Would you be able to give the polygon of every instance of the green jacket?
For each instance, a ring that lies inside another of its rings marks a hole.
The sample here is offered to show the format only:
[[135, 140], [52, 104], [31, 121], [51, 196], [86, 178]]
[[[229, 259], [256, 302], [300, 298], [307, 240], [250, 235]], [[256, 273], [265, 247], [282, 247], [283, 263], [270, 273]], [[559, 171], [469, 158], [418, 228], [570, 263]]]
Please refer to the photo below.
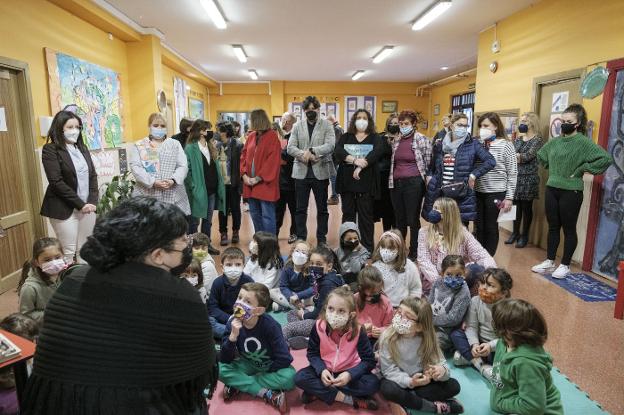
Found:
[[[185, 181], [185, 185], [191, 209], [191, 215], [194, 217], [207, 219], [208, 203], [208, 196], [204, 179], [203, 163], [202, 154], [198, 142], [187, 144], [184, 150], [188, 161], [188, 173]], [[217, 186], [217, 192], [215, 196], [215, 209], [225, 214], [225, 188], [222, 176], [220, 170], [217, 165], [217, 175], [218, 179]], [[211, 160], [212, 163], [218, 163], [214, 160]]]
[[507, 414], [511, 413], [521, 415], [563, 415], [564, 413], [559, 391], [554, 384], [551, 376], [552, 358], [541, 346], [537, 347], [522, 345], [513, 350], [508, 352], [504, 341], [499, 340], [496, 349], [493, 371], [493, 378], [490, 399], [491, 408], [495, 411]]

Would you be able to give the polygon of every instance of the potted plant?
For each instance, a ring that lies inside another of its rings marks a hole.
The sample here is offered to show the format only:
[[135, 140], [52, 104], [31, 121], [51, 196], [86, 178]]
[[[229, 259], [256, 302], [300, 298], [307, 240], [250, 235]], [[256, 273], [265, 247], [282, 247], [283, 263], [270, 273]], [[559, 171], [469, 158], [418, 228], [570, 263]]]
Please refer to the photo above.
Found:
[[114, 208], [123, 201], [130, 198], [134, 189], [135, 181], [127, 177], [131, 173], [127, 172], [121, 175], [117, 175], [112, 178], [111, 182], [104, 184], [100, 187], [105, 187], [101, 197], [97, 205], [97, 211], [98, 215], [104, 215]]

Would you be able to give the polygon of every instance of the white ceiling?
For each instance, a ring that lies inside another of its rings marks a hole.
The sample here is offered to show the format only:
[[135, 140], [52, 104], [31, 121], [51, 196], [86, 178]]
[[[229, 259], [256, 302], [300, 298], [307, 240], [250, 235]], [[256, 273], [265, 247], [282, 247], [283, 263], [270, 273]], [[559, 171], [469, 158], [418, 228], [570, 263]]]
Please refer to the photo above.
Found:
[[[247, 69], [256, 69], [261, 80], [301, 80], [348, 81], [357, 69], [367, 70], [361, 81], [406, 81], [429, 82], [476, 66], [478, 34], [485, 28], [539, 0], [454, 0], [451, 9], [421, 31], [411, 31], [411, 23], [436, 0], [216, 0], [229, 23], [226, 30], [217, 30], [198, 0], [105, 0], [111, 5], [142, 26], [158, 28], [165, 36], [165, 42], [216, 81], [232, 81], [249, 80]], [[371, 58], [385, 45], [395, 45], [395, 51], [380, 64], [373, 64]], [[247, 63], [240, 63], [233, 54], [231, 44], [242, 44], [249, 58]], [[450, 69], [445, 72], [439, 69], [447, 65]]]

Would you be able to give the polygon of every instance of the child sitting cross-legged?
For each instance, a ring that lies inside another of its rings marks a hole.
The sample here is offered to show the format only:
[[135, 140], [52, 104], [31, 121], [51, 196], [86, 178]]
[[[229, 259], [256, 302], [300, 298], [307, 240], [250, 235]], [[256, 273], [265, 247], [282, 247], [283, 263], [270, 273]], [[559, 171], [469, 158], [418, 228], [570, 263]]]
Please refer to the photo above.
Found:
[[389, 299], [383, 291], [384, 285], [383, 278], [380, 271], [376, 268], [372, 266], [367, 266], [359, 272], [357, 279], [358, 285], [358, 292], [354, 294], [358, 316], [358, 321], [365, 330], [371, 342], [373, 347], [385, 329], [391, 324], [394, 313], [392, 305]]
[[192, 240], [193, 258], [198, 260], [201, 265], [201, 268], [203, 280], [203, 285], [206, 291], [206, 296], [210, 293], [212, 285], [216, 278], [219, 276], [216, 267], [215, 261], [208, 251], [211, 244], [209, 237], [203, 233], [197, 233], [192, 235]]
[[288, 413], [288, 405], [284, 391], [294, 389], [295, 370], [291, 364], [293, 360], [285, 340], [281, 334], [281, 326], [265, 312], [271, 301], [268, 288], [260, 283], [247, 283], [242, 286], [235, 304], [233, 317], [227, 323], [220, 354], [220, 379], [225, 385], [223, 395], [224, 401], [229, 401], [241, 391], [262, 399], [283, 413]]

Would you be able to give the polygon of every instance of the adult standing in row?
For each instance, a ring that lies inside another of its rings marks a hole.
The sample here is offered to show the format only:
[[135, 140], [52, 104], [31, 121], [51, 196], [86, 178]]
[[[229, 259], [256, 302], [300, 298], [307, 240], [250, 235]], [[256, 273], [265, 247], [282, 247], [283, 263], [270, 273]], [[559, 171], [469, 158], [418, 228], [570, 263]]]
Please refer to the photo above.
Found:
[[217, 155], [219, 169], [225, 186], [225, 210], [219, 213], [220, 246], [225, 246], [229, 244], [228, 233], [228, 215], [231, 214], [232, 218], [232, 236], [231, 241], [234, 245], [240, 241], [239, 233], [241, 222], [241, 212], [240, 203], [242, 190], [242, 186], [240, 174], [240, 156], [242, 151], [243, 145], [237, 138], [232, 124], [228, 122], [218, 124], [217, 129], [219, 135], [219, 139], [216, 145], [218, 156]]
[[413, 261], [417, 259], [418, 233], [420, 226], [420, 213], [426, 186], [426, 177], [428, 173], [432, 154], [432, 145], [429, 139], [415, 130], [418, 120], [417, 114], [411, 110], [404, 110], [398, 115], [400, 135], [393, 140], [391, 162], [388, 186], [391, 190], [391, 198], [395, 213], [397, 227], [407, 242], [407, 227], [410, 227], [410, 237], [409, 258]]
[[377, 163], [377, 167], [380, 183], [380, 196], [374, 201], [374, 218], [375, 222], [382, 221], [383, 230], [387, 231], [395, 227], [395, 220], [394, 209], [392, 203], [390, 190], [387, 185], [389, 178], [392, 154], [392, 144], [400, 133], [400, 129], [398, 119], [398, 113], [394, 112], [387, 118], [385, 126], [385, 131], [379, 136], [380, 142], [381, 153]]
[[342, 198], [342, 223], [349, 222], [357, 222], [362, 239], [363, 246], [371, 253], [374, 248], [374, 200], [379, 197], [379, 190], [380, 186], [376, 163], [381, 154], [381, 140], [375, 130], [374, 121], [371, 114], [365, 109], [358, 109], [352, 117], [347, 132], [338, 140], [335, 150], [335, 158], [340, 162], [337, 177], [337, 190]]
[[187, 141], [193, 121], [188, 118], [181, 118], [179, 125], [179, 133], [174, 135], [171, 137], [179, 142], [183, 148], [186, 146]]
[[302, 104], [305, 112], [305, 119], [295, 124], [287, 148], [288, 154], [295, 158], [293, 168], [297, 201], [297, 207], [296, 222], [298, 239], [307, 240], [307, 216], [310, 191], [314, 193], [317, 211], [317, 244], [321, 245], [326, 243], [329, 215], [327, 206], [329, 178], [334, 168], [332, 159], [335, 143], [335, 133], [332, 125], [326, 120], [320, 118], [320, 103], [315, 96], [307, 96]]
[[280, 198], [276, 205], [277, 234], [278, 235], [284, 219], [286, 208], [287, 206], [290, 213], [291, 221], [288, 243], [294, 243], [297, 239], [296, 224], [295, 220], [296, 206], [295, 181], [292, 177], [294, 158], [288, 154], [287, 149], [288, 142], [291, 136], [293, 127], [297, 120], [295, 116], [289, 112], [285, 112], [281, 118], [281, 129], [284, 135], [280, 138], [281, 150], [280, 187]]
[[40, 212], [42, 216], [48, 217], [56, 235], [63, 247], [64, 259], [67, 265], [73, 263], [75, 255], [78, 262], [82, 262], [79, 253], [81, 247], [91, 233], [96, 219], [96, 206], [98, 199], [98, 188], [97, 175], [90, 154], [83, 141], [82, 132], [82, 121], [77, 115], [69, 111], [60, 111], [55, 115], [48, 133], [47, 141], [42, 150], [42, 161], [48, 184]]
[[442, 118], [442, 122], [443, 128], [437, 132], [433, 138], [433, 142], [435, 143], [436, 141], [443, 140], [446, 136], [447, 134], [451, 132], [451, 128], [452, 124], [451, 122], [452, 116], [451, 114], [447, 114]]
[[[334, 158], [334, 169], [331, 176], [330, 175], [331, 191], [332, 192], [327, 202], [328, 205], [337, 205], [339, 202], [339, 198], [338, 193], [336, 188], [337, 170], [339, 161]], [[333, 114], [327, 114], [327, 121], [331, 123], [334, 129], [335, 138], [336, 144], [341, 137], [344, 133], [343, 129], [340, 125], [336, 118]]]
[[516, 189], [514, 199], [514, 203], [517, 207], [517, 215], [513, 225], [513, 231], [511, 235], [505, 242], [505, 244], [511, 244], [516, 241], [516, 248], [524, 248], [528, 242], [528, 235], [533, 216], [533, 200], [538, 198], [539, 182], [537, 152], [542, 147], [542, 140], [539, 134], [539, 119], [536, 113], [530, 112], [526, 112], [520, 118], [520, 122], [518, 128], [519, 137], [514, 140], [514, 146], [516, 150], [516, 154], [518, 166], [518, 175]]
[[514, 145], [506, 136], [503, 124], [497, 113], [489, 112], [480, 116], [478, 121], [479, 133], [482, 142], [496, 161], [495, 167], [477, 180], [475, 188], [477, 197], [477, 207], [476, 238], [491, 255], [495, 255], [499, 239], [498, 218], [500, 209], [506, 212], [512, 208], [518, 174], [516, 153]]
[[240, 172], [243, 180], [243, 197], [248, 200], [250, 212], [254, 226], [255, 232], [263, 231], [276, 234], [275, 202], [280, 199], [279, 179], [281, 156], [281, 146], [277, 134], [273, 129], [270, 121], [265, 111], [261, 109], [254, 109], [250, 115], [250, 128], [252, 132], [248, 137], [241, 154]]

